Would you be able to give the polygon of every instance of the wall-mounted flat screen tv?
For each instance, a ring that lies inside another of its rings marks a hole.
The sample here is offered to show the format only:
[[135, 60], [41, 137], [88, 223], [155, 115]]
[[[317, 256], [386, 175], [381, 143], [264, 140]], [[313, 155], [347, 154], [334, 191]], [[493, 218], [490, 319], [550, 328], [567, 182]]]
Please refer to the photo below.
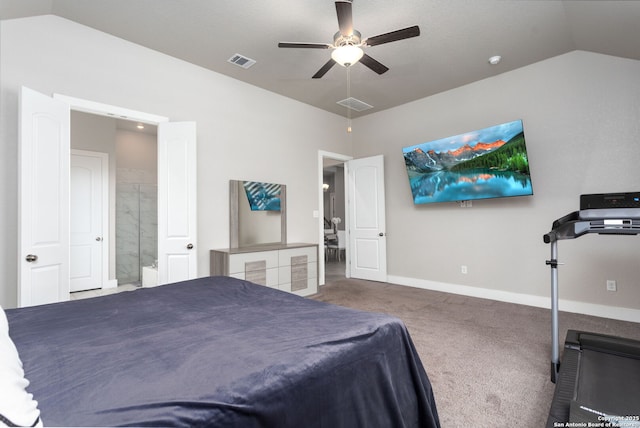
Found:
[[415, 204], [420, 204], [532, 195], [533, 193], [522, 120], [516, 120], [511, 122], [403, 148], [403, 153], [413, 198]]
[[244, 181], [243, 184], [250, 207], [252, 211], [281, 211], [281, 185], [279, 184], [268, 183], [252, 181]]

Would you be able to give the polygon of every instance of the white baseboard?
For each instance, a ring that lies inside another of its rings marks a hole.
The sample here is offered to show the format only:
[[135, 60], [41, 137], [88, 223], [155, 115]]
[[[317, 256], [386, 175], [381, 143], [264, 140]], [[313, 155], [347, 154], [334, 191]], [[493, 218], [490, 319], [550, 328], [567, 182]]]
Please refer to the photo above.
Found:
[[118, 284], [117, 279], [112, 279], [114, 280], [109, 280], [104, 284], [102, 288], [104, 289], [108, 289], [117, 288]]
[[[540, 296], [516, 293], [500, 290], [490, 289], [411, 278], [389, 275], [387, 282], [400, 285], [473, 297], [482, 298], [511, 303], [550, 309], [550, 298]], [[606, 318], [640, 323], [640, 310], [636, 309], [609, 306], [576, 301], [559, 299], [558, 305], [560, 311], [582, 314]]]

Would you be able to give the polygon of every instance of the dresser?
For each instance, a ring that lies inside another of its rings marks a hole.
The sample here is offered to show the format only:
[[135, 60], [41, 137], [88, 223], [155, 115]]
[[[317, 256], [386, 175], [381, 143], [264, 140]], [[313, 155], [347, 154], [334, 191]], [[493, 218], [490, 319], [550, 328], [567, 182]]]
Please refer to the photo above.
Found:
[[210, 250], [210, 275], [224, 275], [246, 280], [262, 285], [304, 296], [316, 294], [318, 290], [318, 244], [299, 243], [295, 244], [272, 244], [238, 248]]

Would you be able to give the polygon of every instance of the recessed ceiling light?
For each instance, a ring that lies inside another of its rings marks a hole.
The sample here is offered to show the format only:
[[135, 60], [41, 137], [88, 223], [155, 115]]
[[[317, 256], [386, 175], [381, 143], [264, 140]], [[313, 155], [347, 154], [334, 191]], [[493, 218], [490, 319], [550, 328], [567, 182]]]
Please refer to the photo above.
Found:
[[491, 65], [496, 65], [501, 62], [502, 57], [499, 55], [494, 55], [496, 56], [491, 56], [488, 61]]
[[144, 126], [143, 124], [139, 124], [138, 123], [137, 128], [142, 130], [143, 128], [144, 130]]

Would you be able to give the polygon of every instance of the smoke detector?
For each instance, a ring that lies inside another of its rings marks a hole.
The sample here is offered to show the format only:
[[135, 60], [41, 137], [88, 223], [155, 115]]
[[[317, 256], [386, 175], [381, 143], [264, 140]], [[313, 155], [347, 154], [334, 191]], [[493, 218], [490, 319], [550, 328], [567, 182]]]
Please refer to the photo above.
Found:
[[494, 55], [496, 56], [491, 56], [488, 61], [491, 65], [496, 65], [500, 63], [502, 59], [503, 58], [499, 55]]

